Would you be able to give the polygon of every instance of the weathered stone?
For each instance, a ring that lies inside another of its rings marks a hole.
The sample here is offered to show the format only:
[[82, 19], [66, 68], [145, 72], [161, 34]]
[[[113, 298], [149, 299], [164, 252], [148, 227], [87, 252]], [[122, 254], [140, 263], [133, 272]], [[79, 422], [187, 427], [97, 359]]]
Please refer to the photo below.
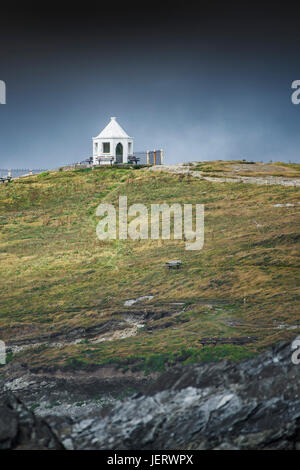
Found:
[[39, 418], [36, 418], [33, 413], [28, 410], [19, 399], [10, 392], [0, 394], [1, 405], [0, 408], [0, 449], [61, 449], [65, 448], [59, 442], [57, 438], [46, 422]]
[[235, 364], [226, 362], [177, 368], [162, 375], [158, 381], [150, 387], [148, 393], [142, 396], [138, 395], [114, 405], [106, 412], [90, 414], [88, 421], [71, 424], [63, 437], [71, 439], [73, 448], [84, 449], [174, 449], [178, 448], [203, 449], [293, 449], [298, 447], [300, 442], [300, 367], [292, 364], [290, 344], [281, 344], [258, 357]]
[[238, 363], [223, 362], [201, 365], [178, 367], [163, 374], [154, 384], [150, 385], [144, 394], [139, 393], [124, 401], [120, 401], [101, 410], [92, 410], [84, 418], [72, 419], [62, 416], [49, 416], [44, 420], [37, 418], [10, 392], [2, 395], [0, 414], [0, 448], [54, 448], [81, 449], [264, 449], [300, 449], [300, 366], [293, 364], [291, 358], [292, 352], [290, 343], [279, 345], [255, 358]]

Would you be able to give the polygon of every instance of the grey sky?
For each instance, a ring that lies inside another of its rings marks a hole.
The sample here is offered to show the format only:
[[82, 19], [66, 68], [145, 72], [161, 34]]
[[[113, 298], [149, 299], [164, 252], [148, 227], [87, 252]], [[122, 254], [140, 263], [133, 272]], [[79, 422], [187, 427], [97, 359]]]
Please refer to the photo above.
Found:
[[160, 20], [153, 23], [153, 18], [134, 16], [127, 25], [118, 18], [111, 22], [111, 12], [107, 12], [107, 20], [111, 26], [103, 28], [104, 20], [95, 23], [90, 17], [60, 18], [50, 21], [27, 12], [29, 18], [20, 28], [7, 17], [6, 27], [0, 34], [0, 80], [5, 80], [7, 87], [7, 105], [0, 105], [0, 167], [35, 167], [50, 168], [89, 157], [92, 152], [91, 138], [99, 133], [112, 116], [117, 116], [120, 123], [135, 140], [135, 150], [164, 149], [167, 163], [201, 159], [228, 159], [279, 160], [299, 162], [300, 135], [299, 131], [300, 107], [291, 103], [291, 82], [300, 77], [296, 58], [300, 48], [298, 17], [281, 16], [281, 20], [263, 15], [259, 17], [223, 17], [221, 11], [217, 18], [210, 14], [186, 15], [181, 18], [180, 11], [175, 12], [165, 11]]

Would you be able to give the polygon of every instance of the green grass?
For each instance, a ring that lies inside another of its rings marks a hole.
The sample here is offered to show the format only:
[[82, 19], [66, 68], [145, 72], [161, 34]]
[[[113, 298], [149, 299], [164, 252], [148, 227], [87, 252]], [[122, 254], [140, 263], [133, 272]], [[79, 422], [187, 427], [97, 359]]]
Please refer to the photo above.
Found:
[[[153, 303], [183, 302], [188, 309], [178, 317], [153, 320], [154, 330], [140, 329], [136, 336], [102, 343], [69, 345], [59, 349], [44, 347], [15, 354], [9, 360], [30, 363], [32, 367], [48, 366], [77, 368], [109, 364], [136, 367], [146, 372], [163, 370], [166, 366], [180, 360], [180, 351], [191, 351], [186, 361], [202, 361], [226, 358], [234, 360], [253, 354], [280, 340], [292, 337], [297, 332], [273, 329], [276, 322], [291, 325], [299, 323], [299, 207], [275, 208], [274, 204], [300, 201], [300, 188], [211, 182], [186, 176], [126, 168], [103, 168], [92, 171], [88, 169], [71, 171], [47, 172], [0, 186], [0, 273], [2, 292], [0, 303], [0, 337], [9, 342], [25, 336], [38, 339], [41, 334], [69, 331], [80, 326], [89, 327], [120, 318], [125, 300], [148, 294], [154, 295]], [[100, 202], [117, 203], [119, 195], [128, 195], [128, 204], [143, 203], [150, 209], [150, 203], [205, 203], [205, 242], [203, 250], [196, 252], [186, 251], [184, 240], [98, 241], [95, 230], [98, 219], [94, 212]], [[209, 337], [248, 336], [257, 336], [258, 342], [243, 346], [220, 345], [202, 346], [199, 339]], [[170, 259], [181, 259], [184, 265], [181, 270], [166, 270], [165, 262]], [[201, 299], [220, 303], [219, 307], [210, 309], [201, 304]], [[216, 170], [224, 166], [224, 162], [209, 162], [209, 166]]]

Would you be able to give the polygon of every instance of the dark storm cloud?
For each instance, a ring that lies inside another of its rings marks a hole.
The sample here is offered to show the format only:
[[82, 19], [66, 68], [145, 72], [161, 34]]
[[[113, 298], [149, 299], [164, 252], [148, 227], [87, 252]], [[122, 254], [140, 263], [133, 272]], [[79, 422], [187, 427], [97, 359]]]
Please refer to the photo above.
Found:
[[290, 104], [291, 81], [300, 78], [300, 72], [297, 60], [300, 51], [299, 24], [299, 9], [280, 6], [254, 8], [252, 2], [230, 3], [201, 2], [196, 6], [188, 2], [179, 4], [166, 2], [160, 8], [153, 3], [141, 7], [125, 4], [109, 6], [85, 4], [84, 9], [75, 4], [67, 8], [39, 3], [39, 7], [28, 2], [12, 10], [2, 11], [0, 35], [0, 79], [7, 82], [7, 104], [0, 107], [0, 166], [20, 166], [51, 167], [85, 158], [91, 154], [91, 137], [99, 132], [111, 115], [116, 115], [129, 134], [135, 136], [135, 149], [164, 148], [169, 162], [198, 159], [246, 158], [260, 160], [287, 160], [298, 161], [300, 107]]

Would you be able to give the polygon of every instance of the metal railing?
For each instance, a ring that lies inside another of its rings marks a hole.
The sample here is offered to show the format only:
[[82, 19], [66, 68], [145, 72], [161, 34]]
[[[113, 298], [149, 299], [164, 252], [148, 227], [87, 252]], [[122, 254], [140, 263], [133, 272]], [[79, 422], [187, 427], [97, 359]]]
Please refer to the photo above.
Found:
[[144, 151], [134, 152], [133, 159], [136, 159], [138, 164], [153, 165], [162, 165], [163, 163], [163, 150], [154, 150], [150, 151]]
[[[139, 151], [134, 153], [128, 157], [128, 163], [146, 165], [159, 165], [163, 164], [163, 150], [153, 150], [151, 151]], [[23, 176], [38, 174], [50, 170], [48, 169], [33, 169], [29, 168], [7, 169], [0, 169], [0, 178], [6, 179], [10, 177], [15, 178]], [[63, 165], [55, 169], [66, 168], [64, 169], [72, 168], [93, 167], [93, 157], [89, 157], [83, 160]], [[118, 164], [113, 157], [99, 157], [99, 160], [104, 161], [112, 165], [114, 164]]]
[[0, 169], [0, 177], [5, 177], [10, 176], [13, 178], [19, 177], [21, 176], [33, 174], [38, 174], [48, 170], [44, 169], [34, 169], [24, 168], [22, 169]]
[[[138, 151], [128, 156], [128, 163], [138, 164], [145, 165], [163, 165], [163, 151], [161, 148], [160, 150], [144, 151]], [[116, 164], [121, 164], [113, 157], [106, 157], [97, 157], [97, 159], [101, 165], [101, 162], [107, 162], [111, 164], [111, 165]], [[89, 158], [75, 165], [89, 164], [92, 165], [93, 158]]]

